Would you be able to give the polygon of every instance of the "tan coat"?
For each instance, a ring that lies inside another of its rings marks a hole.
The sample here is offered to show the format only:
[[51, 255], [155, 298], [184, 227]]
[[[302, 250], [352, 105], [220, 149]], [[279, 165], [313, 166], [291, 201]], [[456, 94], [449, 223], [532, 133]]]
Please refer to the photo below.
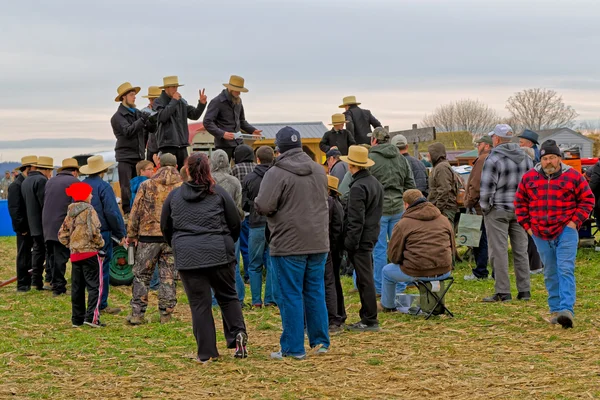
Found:
[[431, 161], [434, 166], [429, 177], [429, 191], [428, 200], [441, 211], [451, 210], [458, 211], [457, 201], [458, 187], [454, 171], [446, 159], [446, 151], [442, 143], [433, 143], [428, 149], [431, 156]]
[[475, 161], [468, 180], [467, 183], [465, 197], [465, 207], [468, 209], [475, 208], [478, 215], [482, 215], [481, 208], [479, 204], [480, 195], [481, 173], [482, 175], [483, 166], [489, 154], [489, 150], [480, 155]]
[[101, 235], [101, 224], [94, 208], [89, 203], [81, 202], [77, 202], [69, 205], [66, 217], [58, 232], [58, 239], [62, 244], [70, 249], [71, 254], [92, 252], [96, 252], [103, 248], [104, 241]]
[[388, 247], [388, 257], [392, 263], [400, 265], [400, 269], [409, 276], [418, 277], [429, 277], [441, 275], [452, 270], [452, 258], [455, 248], [454, 233], [449, 221], [432, 203], [423, 200], [417, 202], [407, 209], [402, 218], [395, 226]]

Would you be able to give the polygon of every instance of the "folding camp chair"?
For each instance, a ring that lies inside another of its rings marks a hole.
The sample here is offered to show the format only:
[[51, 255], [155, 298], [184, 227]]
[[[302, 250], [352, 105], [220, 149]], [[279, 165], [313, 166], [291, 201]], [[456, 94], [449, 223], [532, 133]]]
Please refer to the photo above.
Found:
[[419, 307], [417, 314], [421, 311], [426, 314], [426, 320], [430, 318], [433, 315], [440, 315], [445, 313], [452, 317], [454, 317], [453, 313], [445, 306], [444, 298], [454, 281], [454, 277], [449, 277], [444, 279], [432, 281], [424, 281], [418, 280], [414, 282], [420, 292]]

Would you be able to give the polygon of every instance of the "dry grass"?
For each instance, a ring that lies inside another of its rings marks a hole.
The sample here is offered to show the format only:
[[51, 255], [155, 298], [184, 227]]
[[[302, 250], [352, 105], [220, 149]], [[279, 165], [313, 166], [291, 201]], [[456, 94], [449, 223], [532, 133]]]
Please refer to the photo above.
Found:
[[[532, 278], [533, 301], [496, 305], [481, 304], [481, 297], [493, 291], [493, 281], [464, 283], [461, 278], [470, 268], [462, 263], [454, 275], [458, 278], [448, 297], [448, 306], [456, 315], [456, 319], [440, 318], [429, 320], [400, 315], [381, 314], [382, 333], [343, 333], [332, 337], [332, 349], [327, 355], [310, 357], [305, 361], [270, 361], [269, 352], [278, 350], [279, 318], [275, 309], [245, 311], [250, 339], [250, 359], [236, 361], [225, 347], [222, 334], [218, 336], [222, 360], [210, 365], [198, 365], [184, 357], [196, 349], [185, 296], [181, 291], [174, 323], [161, 327], [156, 310], [147, 314], [152, 323], [131, 328], [124, 323], [125, 312], [120, 316], [106, 316], [106, 329], [74, 329], [70, 327], [70, 302], [64, 298], [54, 299], [45, 291], [16, 295], [13, 286], [0, 289], [0, 398], [66, 398], [85, 399], [108, 398], [152, 398], [191, 399], [205, 397], [229, 399], [314, 398], [364, 399], [371, 398], [399, 399], [416, 397], [466, 399], [520, 398], [547, 399], [600, 397], [600, 346], [598, 308], [599, 256], [589, 250], [581, 250], [579, 256], [576, 328], [568, 331], [548, 324], [542, 276]], [[0, 238], [0, 280], [13, 275], [14, 239]], [[129, 287], [111, 288], [111, 303], [127, 308], [130, 292]], [[357, 320], [359, 305], [357, 294], [346, 295], [350, 323]], [[350, 289], [351, 281], [345, 280], [346, 289]], [[153, 295], [151, 303], [155, 307], [157, 299]]]

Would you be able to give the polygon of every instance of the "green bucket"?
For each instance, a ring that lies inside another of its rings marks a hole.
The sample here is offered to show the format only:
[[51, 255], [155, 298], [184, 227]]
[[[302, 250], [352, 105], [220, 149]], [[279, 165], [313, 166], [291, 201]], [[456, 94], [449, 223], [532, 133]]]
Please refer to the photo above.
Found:
[[132, 268], [133, 266], [128, 263], [128, 251], [122, 246], [114, 246], [112, 256], [110, 263], [110, 269], [109, 273], [110, 277], [110, 284], [114, 286], [125, 285], [130, 285], [132, 282], [134, 277]]

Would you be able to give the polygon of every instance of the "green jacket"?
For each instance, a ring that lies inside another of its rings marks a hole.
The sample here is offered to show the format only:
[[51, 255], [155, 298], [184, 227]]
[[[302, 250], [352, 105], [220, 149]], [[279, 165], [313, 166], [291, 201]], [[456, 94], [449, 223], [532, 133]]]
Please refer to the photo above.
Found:
[[408, 160], [400, 154], [396, 146], [389, 143], [373, 146], [369, 151], [369, 158], [376, 163], [370, 169], [371, 174], [381, 183], [384, 189], [384, 194], [383, 215], [394, 215], [404, 211], [403, 193], [407, 190], [416, 188], [415, 182], [412, 173]]

